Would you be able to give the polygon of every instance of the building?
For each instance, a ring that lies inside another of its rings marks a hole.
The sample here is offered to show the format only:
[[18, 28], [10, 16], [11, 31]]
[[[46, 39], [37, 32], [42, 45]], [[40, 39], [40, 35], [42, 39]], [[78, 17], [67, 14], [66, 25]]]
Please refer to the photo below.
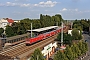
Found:
[[16, 21], [16, 23], [21, 21], [19, 20], [14, 20], [15, 23]]
[[[69, 33], [72, 37], [72, 30], [68, 30], [68, 35]], [[78, 29], [79, 33], [81, 32], [79, 31]]]
[[0, 28], [1, 28], [5, 29], [7, 25], [11, 26], [12, 24], [13, 22], [14, 24], [14, 20], [7, 18], [4, 18], [0, 19]]
[[5, 29], [8, 24], [8, 21], [7, 20], [3, 18], [4, 19], [0, 19], [0, 28], [1, 28]]
[[71, 34], [72, 30], [68, 30], [68, 35], [69, 33], [72, 37], [72, 32]]
[[11, 24], [14, 23], [14, 20], [10, 19], [7, 19], [8, 23], [9, 26], [13, 25]]

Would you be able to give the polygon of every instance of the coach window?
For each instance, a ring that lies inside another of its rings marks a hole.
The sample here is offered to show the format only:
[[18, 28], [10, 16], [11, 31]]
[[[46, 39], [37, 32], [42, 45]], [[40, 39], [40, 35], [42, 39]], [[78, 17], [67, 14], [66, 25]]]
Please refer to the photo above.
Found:
[[19, 39], [16, 39], [16, 43], [18, 40]]
[[10, 43], [10, 40], [7, 42]]
[[17, 39], [15, 39], [15, 42], [17, 42]]
[[10, 40], [10, 43], [12, 43], [12, 40]]
[[8, 42], [11, 43], [11, 40]]
[[10, 43], [12, 43], [12, 40], [10, 40]]
[[13, 43], [13, 40], [11, 40], [11, 43]]
[[22, 37], [22, 41], [24, 38], [25, 37]]
[[6, 44], [6, 39], [5, 42]]
[[19, 42], [21, 39], [22, 38], [19, 38]]
[[16, 39], [14, 39], [14, 42], [16, 42]]
[[20, 39], [22, 40], [22, 36]]
[[16, 41], [19, 41], [19, 38], [17, 38]]
[[13, 40], [11, 40], [11, 43], [13, 43]]

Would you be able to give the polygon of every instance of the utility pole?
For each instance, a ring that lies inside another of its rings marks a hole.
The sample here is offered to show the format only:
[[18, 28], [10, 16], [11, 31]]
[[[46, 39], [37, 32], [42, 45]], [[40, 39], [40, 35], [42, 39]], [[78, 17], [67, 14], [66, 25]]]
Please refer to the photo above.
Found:
[[71, 22], [71, 30], [72, 28], [73, 22]]
[[31, 38], [32, 36], [32, 22], [31, 24]]
[[61, 34], [61, 46], [63, 46], [63, 23], [62, 21], [62, 25]]
[[58, 27], [58, 23], [57, 21], [57, 25]]

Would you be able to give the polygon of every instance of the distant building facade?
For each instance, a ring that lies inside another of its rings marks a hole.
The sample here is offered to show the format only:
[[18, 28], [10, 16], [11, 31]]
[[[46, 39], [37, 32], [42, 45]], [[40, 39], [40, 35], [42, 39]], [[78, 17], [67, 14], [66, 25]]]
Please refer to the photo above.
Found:
[[[69, 33], [72, 37], [72, 30], [68, 30], [68, 35]], [[79, 31], [78, 29], [79, 33], [81, 32]]]
[[15, 23], [16, 21], [16, 23], [21, 21], [19, 20], [14, 20]]
[[7, 20], [3, 18], [4, 19], [0, 19], [0, 28], [1, 28], [5, 29], [8, 24], [8, 21]]
[[72, 32], [71, 34], [72, 30], [68, 30], [68, 35], [69, 33], [72, 37]]
[[11, 26], [12, 24], [13, 22], [14, 24], [14, 20], [7, 18], [4, 18], [0, 19], [0, 28], [1, 28], [5, 29], [7, 25]]

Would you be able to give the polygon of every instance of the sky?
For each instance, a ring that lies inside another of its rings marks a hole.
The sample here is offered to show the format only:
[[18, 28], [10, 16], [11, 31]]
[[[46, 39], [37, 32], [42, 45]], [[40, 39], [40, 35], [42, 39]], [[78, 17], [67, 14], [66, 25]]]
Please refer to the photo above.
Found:
[[63, 19], [68, 20], [83, 19], [90, 19], [90, 0], [0, 0], [0, 18], [11, 18], [15, 20], [20, 20], [26, 18], [34, 19], [38, 19], [40, 18], [40, 14], [47, 15], [45, 14], [52, 16], [56, 14], [60, 14], [61, 15]]

